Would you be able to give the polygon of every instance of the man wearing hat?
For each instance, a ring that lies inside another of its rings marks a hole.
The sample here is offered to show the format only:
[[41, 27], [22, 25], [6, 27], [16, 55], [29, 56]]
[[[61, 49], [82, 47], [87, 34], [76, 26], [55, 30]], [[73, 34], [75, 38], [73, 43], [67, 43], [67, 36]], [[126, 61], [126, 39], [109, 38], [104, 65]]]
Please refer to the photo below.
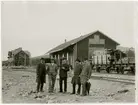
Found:
[[43, 86], [46, 81], [45, 80], [46, 73], [45, 60], [46, 59], [42, 58], [41, 57], [40, 62], [37, 66], [36, 72], [36, 76], [37, 88], [37, 92], [41, 91], [42, 93], [43, 89]]
[[68, 66], [66, 58], [63, 58], [62, 60], [62, 64], [61, 64], [59, 73], [60, 81], [59, 80], [60, 87], [60, 91], [58, 92], [63, 92], [62, 88], [62, 84], [64, 80], [64, 92], [67, 92], [67, 73], [69, 70], [69, 64]]
[[92, 70], [91, 65], [87, 58], [85, 58], [84, 61], [82, 72], [81, 71], [80, 77], [82, 88], [82, 96], [86, 96], [87, 95], [86, 90], [86, 84], [89, 80], [91, 76]]
[[52, 93], [54, 90], [55, 83], [57, 74], [58, 68], [57, 64], [55, 64], [55, 60], [53, 59], [51, 59], [51, 62], [48, 66], [48, 73], [47, 71], [48, 75], [49, 87], [48, 91], [50, 92], [48, 93]]
[[73, 87], [72, 95], [73, 93], [74, 95], [76, 91], [75, 87], [76, 89], [76, 85], [78, 85], [77, 95], [78, 94], [80, 94], [81, 86], [80, 77], [79, 77], [81, 73], [82, 69], [82, 65], [80, 64], [80, 60], [78, 59], [76, 59], [75, 64], [74, 71], [74, 75], [71, 82]]

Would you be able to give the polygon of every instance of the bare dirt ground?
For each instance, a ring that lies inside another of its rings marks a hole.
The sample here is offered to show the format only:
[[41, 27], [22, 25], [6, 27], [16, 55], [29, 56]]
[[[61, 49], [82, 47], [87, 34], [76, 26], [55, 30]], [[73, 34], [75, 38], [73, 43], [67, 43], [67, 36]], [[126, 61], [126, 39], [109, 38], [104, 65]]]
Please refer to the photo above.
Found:
[[[88, 103], [92, 102], [95, 103], [102, 102], [135, 102], [135, 84], [131, 83], [119, 82], [105, 80], [92, 78], [91, 79], [90, 81], [92, 85], [91, 87], [90, 94], [91, 95], [83, 97], [78, 95], [70, 95], [70, 94], [72, 91], [71, 78], [68, 78], [68, 86], [67, 93], [58, 93], [59, 89], [59, 82], [57, 78], [55, 89], [55, 91], [53, 94], [49, 94], [47, 91], [48, 85], [48, 80], [45, 81], [47, 82], [44, 86], [44, 90], [46, 90], [42, 93], [35, 93], [36, 88], [36, 84], [35, 80], [36, 76], [35, 72], [14, 71], [10, 70], [3, 70], [2, 75], [2, 97], [3, 103]], [[110, 75], [112, 74], [107, 74]], [[127, 75], [126, 78], [127, 80]]]

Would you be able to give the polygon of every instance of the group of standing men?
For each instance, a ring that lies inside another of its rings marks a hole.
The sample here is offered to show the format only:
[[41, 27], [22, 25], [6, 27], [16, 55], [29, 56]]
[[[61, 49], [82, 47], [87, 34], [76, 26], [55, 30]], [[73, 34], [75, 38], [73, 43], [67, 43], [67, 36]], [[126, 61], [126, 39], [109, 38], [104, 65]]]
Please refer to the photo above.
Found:
[[[66, 93], [67, 91], [67, 75], [68, 77], [67, 73], [70, 69], [70, 67], [68, 63], [67, 62], [66, 58], [63, 58], [60, 66], [56, 66], [58, 65], [56, 64], [54, 59], [51, 59], [51, 63], [47, 64], [45, 64], [45, 59], [43, 58], [41, 58], [40, 62], [37, 67], [36, 73], [37, 91], [38, 93], [39, 91], [43, 92], [43, 86], [45, 82], [46, 84], [46, 73], [48, 76], [49, 87], [48, 91], [49, 93], [53, 93], [54, 91], [55, 84], [56, 80], [56, 77], [58, 73], [58, 69], [59, 71], [59, 84], [60, 88], [59, 92], [64, 92]], [[82, 94], [80, 95], [84, 96], [87, 95], [86, 92], [86, 84], [89, 80], [92, 72], [92, 70], [90, 62], [86, 59], [84, 59], [84, 62], [80, 62], [80, 60], [78, 59], [76, 59], [74, 69], [73, 68], [74, 72], [74, 75], [73, 75], [71, 83], [72, 83], [73, 89], [72, 93], [70, 94], [75, 94], [76, 92], [75, 88], [77, 84], [78, 86], [77, 94], [80, 94], [81, 88], [82, 85]], [[62, 85], [64, 81], [64, 91], [63, 90]]]

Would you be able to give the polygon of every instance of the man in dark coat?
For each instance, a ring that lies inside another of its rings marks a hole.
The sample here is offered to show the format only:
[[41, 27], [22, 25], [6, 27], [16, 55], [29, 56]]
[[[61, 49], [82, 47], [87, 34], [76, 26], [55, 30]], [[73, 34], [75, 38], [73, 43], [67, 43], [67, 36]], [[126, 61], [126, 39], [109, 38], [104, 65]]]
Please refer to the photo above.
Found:
[[45, 79], [46, 73], [45, 61], [43, 57], [42, 59], [41, 57], [40, 62], [37, 67], [36, 74], [37, 90], [37, 92], [41, 91], [42, 93], [43, 89], [43, 86], [46, 81], [45, 82], [46, 77]]
[[67, 92], [67, 73], [69, 70], [69, 65], [67, 63], [66, 58], [63, 58], [62, 60], [62, 64], [61, 64], [59, 73], [60, 81], [59, 80], [60, 87], [60, 91], [58, 92], [63, 92], [62, 88], [62, 84], [64, 80], [64, 92]]
[[86, 90], [86, 83], [90, 81], [89, 80], [91, 76], [92, 70], [90, 62], [87, 60], [87, 59], [86, 57], [83, 65], [82, 73], [81, 71], [80, 77], [82, 88], [82, 96], [83, 96], [87, 95]]
[[76, 85], [78, 85], [77, 95], [78, 94], [80, 94], [81, 86], [80, 77], [79, 77], [81, 73], [82, 69], [82, 65], [80, 64], [80, 60], [78, 59], [76, 59], [74, 70], [74, 75], [71, 82], [73, 87], [73, 91], [72, 94], [75, 94], [76, 90], [75, 87], [76, 89]]

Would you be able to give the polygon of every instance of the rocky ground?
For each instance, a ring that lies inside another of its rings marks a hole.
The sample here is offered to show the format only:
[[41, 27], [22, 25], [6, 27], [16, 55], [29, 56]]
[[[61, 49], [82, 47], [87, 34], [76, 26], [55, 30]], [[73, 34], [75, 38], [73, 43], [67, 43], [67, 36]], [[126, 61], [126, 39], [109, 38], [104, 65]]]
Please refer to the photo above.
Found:
[[[36, 93], [35, 91], [36, 89], [36, 85], [35, 80], [36, 76], [35, 72], [34, 72], [14, 71], [9, 69], [10, 70], [3, 70], [2, 75], [2, 97], [3, 103], [80, 103], [101, 102], [135, 102], [135, 84], [131, 82], [125, 82], [113, 81], [108, 81], [108, 79], [96, 78], [91, 78], [90, 83], [91, 81], [92, 87], [91, 85], [90, 95], [85, 97], [77, 95], [70, 95], [70, 94], [72, 91], [72, 87], [70, 82], [72, 78], [68, 78], [68, 92], [66, 93], [58, 93], [59, 89], [58, 79], [57, 78], [56, 84], [55, 91], [53, 94], [49, 94], [47, 91], [48, 85], [48, 81], [46, 80], [47, 82], [44, 87], [44, 91], [45, 90], [43, 93]], [[129, 79], [134, 79], [134, 76], [127, 76], [122, 75], [123, 79], [126, 80], [123, 78]], [[107, 76], [112, 77], [113, 74], [108, 74], [109, 75]], [[95, 77], [97, 75], [91, 74]], [[114, 77], [117, 77], [117, 75], [115, 76], [114, 74]], [[104, 75], [108, 75], [106, 74], [102, 74]], [[101, 73], [100, 76], [102, 76], [102, 75]]]

